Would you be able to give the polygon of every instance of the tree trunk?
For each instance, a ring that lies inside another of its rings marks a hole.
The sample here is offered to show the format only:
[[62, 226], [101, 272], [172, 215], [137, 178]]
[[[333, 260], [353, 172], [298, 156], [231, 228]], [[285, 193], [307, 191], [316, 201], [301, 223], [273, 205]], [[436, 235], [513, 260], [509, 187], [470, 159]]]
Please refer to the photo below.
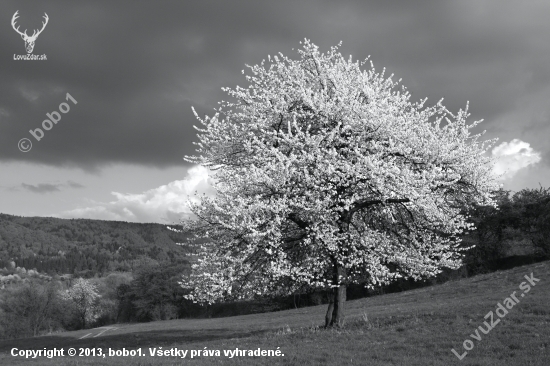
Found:
[[335, 292], [332, 288], [328, 293], [328, 297], [329, 303], [327, 311], [325, 318], [325, 328], [331, 326], [332, 322], [332, 317], [334, 308]]
[[339, 281], [339, 286], [335, 289], [334, 304], [334, 312], [333, 310], [331, 325], [338, 327], [343, 327], [345, 317], [344, 306], [346, 299], [346, 285], [342, 283], [344, 280], [346, 274], [345, 272], [345, 268], [337, 265], [337, 274]]
[[86, 311], [82, 311], [80, 315], [82, 324], [82, 329], [86, 329]]
[[346, 271], [344, 267], [338, 264], [335, 264], [335, 268], [334, 281], [338, 286], [334, 288], [329, 296], [329, 305], [326, 316], [325, 321], [325, 327], [331, 326], [334, 327], [343, 327], [344, 323], [345, 316], [344, 309], [344, 304], [346, 300], [346, 290], [347, 286], [343, 283], [345, 279], [346, 275]]

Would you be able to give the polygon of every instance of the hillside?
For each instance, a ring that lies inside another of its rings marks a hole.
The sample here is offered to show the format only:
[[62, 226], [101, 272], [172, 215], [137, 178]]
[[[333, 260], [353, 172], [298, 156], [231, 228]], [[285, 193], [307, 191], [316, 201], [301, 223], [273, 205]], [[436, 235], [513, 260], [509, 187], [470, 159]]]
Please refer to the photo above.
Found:
[[145, 261], [172, 262], [184, 262], [186, 257], [186, 248], [175, 244], [184, 240], [183, 235], [166, 229], [166, 225], [156, 224], [148, 224], [82, 219], [65, 219], [41, 217], [22, 217], [0, 214], [0, 267], [6, 266], [8, 261], [15, 261], [17, 266], [49, 273], [67, 273], [85, 275], [101, 274], [115, 270], [130, 271], [139, 263]]
[[[439, 365], [523, 365], [547, 366], [550, 358], [550, 261], [505, 270], [415, 290], [347, 302], [347, 317], [345, 330], [323, 330], [318, 327], [322, 322], [326, 306], [216, 319], [185, 319], [139, 324], [116, 324], [108, 328], [82, 330], [41, 337], [0, 342], [0, 364], [23, 365], [167, 365], [190, 363], [197, 365], [227, 364], [250, 365], [416, 365], [420, 366]], [[27, 360], [9, 354], [14, 347], [21, 349], [86, 348], [122, 350], [142, 349], [143, 357], [104, 357], [99, 362], [97, 357], [73, 357]], [[176, 347], [181, 350], [220, 350], [220, 357], [197, 357], [192, 360], [183, 360], [174, 356], [150, 357], [149, 348], [169, 350]], [[495, 322], [493, 329], [486, 334], [477, 330], [487, 321], [486, 314], [495, 311], [513, 293], [520, 299], [502, 318], [494, 314]], [[236, 357], [232, 359], [223, 356], [223, 350], [237, 349], [281, 350], [283, 357]], [[472, 340], [473, 347], [460, 362], [451, 349], [462, 355], [464, 340]], [[526, 292], [519, 287], [531, 275], [539, 281]]]

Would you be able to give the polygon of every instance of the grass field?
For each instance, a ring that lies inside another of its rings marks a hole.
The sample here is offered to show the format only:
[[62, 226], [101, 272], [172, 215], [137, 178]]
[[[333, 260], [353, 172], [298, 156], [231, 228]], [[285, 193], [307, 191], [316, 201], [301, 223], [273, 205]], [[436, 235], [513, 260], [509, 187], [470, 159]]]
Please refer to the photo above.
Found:
[[[83, 330], [42, 337], [0, 342], [0, 365], [181, 365], [185, 364], [206, 365], [397, 365], [513, 365], [522, 366], [535, 365], [550, 366], [550, 261], [540, 263], [451, 282], [426, 288], [347, 302], [346, 328], [339, 330], [326, 330], [319, 328], [324, 319], [325, 305], [286, 311], [224, 318], [162, 321], [142, 324], [118, 324], [116, 329]], [[143, 356], [69, 357], [67, 353], [70, 347], [95, 349], [107, 353], [109, 348], [116, 350], [141, 350]], [[27, 359], [10, 355], [13, 348], [21, 350], [63, 348], [65, 357]], [[223, 350], [279, 350], [285, 356], [245, 356], [225, 357]], [[496, 312], [498, 302], [502, 304], [514, 291], [519, 301], [500, 319]], [[176, 349], [189, 351], [184, 359], [179, 356], [150, 356], [150, 348], [166, 350]], [[476, 329], [484, 324], [484, 316], [491, 311], [494, 313], [494, 322], [500, 321], [486, 334]], [[539, 281], [526, 293], [519, 287], [522, 282], [529, 283], [524, 276], [532, 273]], [[191, 350], [220, 351], [220, 356], [202, 356], [190, 358]], [[452, 347], [461, 357], [465, 351], [463, 344], [467, 340], [465, 346], [471, 348], [461, 361], [452, 351]]]

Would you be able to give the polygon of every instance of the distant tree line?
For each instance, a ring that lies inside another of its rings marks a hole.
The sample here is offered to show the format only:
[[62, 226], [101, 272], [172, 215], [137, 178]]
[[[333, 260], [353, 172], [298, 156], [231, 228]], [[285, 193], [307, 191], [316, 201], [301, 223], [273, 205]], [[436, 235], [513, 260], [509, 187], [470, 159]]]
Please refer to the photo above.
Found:
[[54, 274], [74, 274], [84, 277], [102, 276], [114, 271], [132, 272], [144, 261], [155, 261], [161, 263], [180, 263], [185, 260], [188, 253], [186, 247], [175, 245], [184, 238], [181, 234], [167, 230], [165, 225], [79, 219], [73, 220], [39, 217], [22, 217], [0, 214], [0, 268], [7, 266], [8, 262], [15, 261], [20, 267], [33, 268], [43, 273]]
[[476, 226], [476, 230], [464, 236], [464, 245], [476, 245], [473, 249], [467, 252], [465, 259], [465, 265], [468, 271], [468, 275], [509, 268], [521, 264], [550, 259], [550, 188], [541, 187], [537, 189], [524, 189], [513, 194], [509, 191], [501, 190], [495, 193], [499, 205], [498, 209], [483, 207], [478, 207], [473, 214], [472, 219]]

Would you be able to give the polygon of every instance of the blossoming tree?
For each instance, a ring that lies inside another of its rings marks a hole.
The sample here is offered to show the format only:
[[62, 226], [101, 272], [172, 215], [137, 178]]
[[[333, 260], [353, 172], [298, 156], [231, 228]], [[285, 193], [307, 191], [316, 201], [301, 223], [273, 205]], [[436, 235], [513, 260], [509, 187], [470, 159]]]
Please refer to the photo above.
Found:
[[198, 127], [198, 156], [186, 157], [187, 161], [211, 168], [216, 195], [190, 204], [195, 219], [182, 222], [184, 231], [194, 234], [190, 240], [200, 244], [199, 258], [190, 277], [184, 277], [181, 284], [193, 290], [188, 297], [194, 301], [211, 303], [223, 299], [249, 298], [255, 295], [284, 295], [307, 287], [327, 289], [331, 299], [326, 317], [326, 326], [340, 326], [343, 320], [346, 285], [360, 282], [370, 287], [388, 283], [400, 277], [419, 279], [436, 275], [443, 267], [459, 268], [463, 251], [458, 234], [472, 227], [467, 221], [468, 210], [473, 204], [495, 205], [489, 193], [497, 188], [492, 172], [492, 160], [483, 155], [494, 141], [479, 141], [480, 135], [472, 135], [469, 130], [481, 121], [466, 124], [467, 108], [453, 115], [440, 102], [427, 108], [424, 100], [413, 103], [405, 88], [371, 68], [363, 71], [364, 63], [344, 59], [336, 46], [324, 54], [306, 38], [296, 61], [280, 54], [259, 65], [250, 66], [249, 87], [223, 88], [234, 101], [223, 101], [213, 117], [200, 118], [193, 110], [202, 127]]
[[82, 278], [77, 278], [72, 286], [65, 291], [61, 292], [61, 297], [74, 305], [77, 316], [81, 323], [82, 328], [86, 328], [92, 321], [96, 319], [98, 315], [97, 302], [100, 296], [97, 289], [97, 286], [90, 281]]

